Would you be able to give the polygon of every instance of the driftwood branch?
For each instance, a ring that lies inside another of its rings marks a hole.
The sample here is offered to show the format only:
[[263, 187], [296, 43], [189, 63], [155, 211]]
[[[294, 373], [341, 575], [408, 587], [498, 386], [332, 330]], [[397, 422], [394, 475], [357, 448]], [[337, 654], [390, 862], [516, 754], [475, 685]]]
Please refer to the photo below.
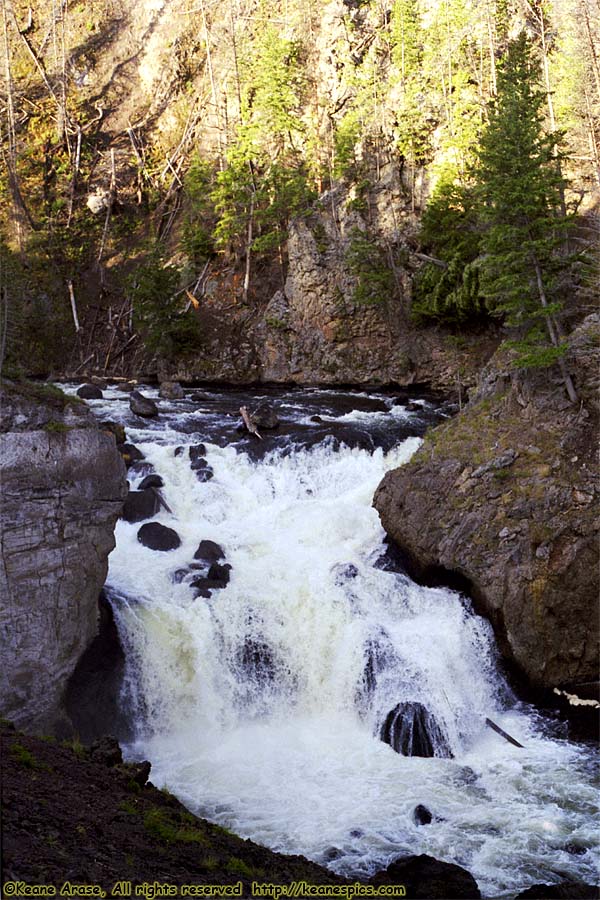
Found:
[[240, 412], [245, 426], [248, 431], [259, 439], [263, 439], [262, 438], [258, 431], [256, 426], [252, 420], [246, 406], [242, 406], [240, 408]]
[[523, 745], [518, 742], [517, 740], [512, 737], [499, 726], [490, 719], [486, 717], [485, 724], [501, 736], [507, 741], [513, 745], [519, 748], [523, 749]]

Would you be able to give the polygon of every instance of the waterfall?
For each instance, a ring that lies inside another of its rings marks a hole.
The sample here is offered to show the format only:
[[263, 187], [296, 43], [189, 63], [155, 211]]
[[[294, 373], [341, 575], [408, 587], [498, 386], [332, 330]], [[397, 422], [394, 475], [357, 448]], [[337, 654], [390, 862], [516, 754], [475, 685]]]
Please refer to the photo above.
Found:
[[[124, 700], [135, 722], [135, 737], [126, 752], [152, 760], [152, 781], [176, 794], [192, 811], [279, 851], [303, 854], [345, 875], [368, 876], [401, 854], [424, 853], [463, 865], [473, 873], [484, 893], [499, 897], [535, 881], [571, 877], [594, 880], [594, 793], [589, 750], [557, 738], [554, 725], [515, 699], [499, 670], [491, 625], [474, 614], [468, 599], [448, 589], [419, 587], [405, 574], [381, 565], [384, 535], [371, 501], [384, 472], [405, 463], [419, 446], [424, 419], [379, 397], [346, 399], [341, 414], [333, 394], [281, 395], [285, 434], [261, 455], [247, 442], [232, 439], [235, 421], [213, 402], [200, 409], [173, 402], [158, 422], [143, 423], [129, 413], [123, 396], [111, 390], [97, 403], [97, 414], [122, 421], [146, 460], [129, 473], [133, 489], [150, 468], [161, 475], [166, 506], [152, 520], [175, 529], [182, 543], [170, 552], [151, 551], [136, 539], [140, 525], [119, 520], [107, 585], [128, 662]], [[218, 544], [230, 569], [228, 584], [198, 597], [193, 582], [206, 577], [209, 562], [194, 559], [201, 540]], [[201, 482], [191, 465], [188, 447], [204, 442], [212, 479]], [[488, 716], [525, 746], [517, 749], [485, 727]], [[354, 447], [335, 439], [335, 424], [361, 431]], [[430, 825], [417, 823], [416, 806], [424, 804], [433, 816]], [[304, 440], [314, 427], [324, 430], [318, 443]]]

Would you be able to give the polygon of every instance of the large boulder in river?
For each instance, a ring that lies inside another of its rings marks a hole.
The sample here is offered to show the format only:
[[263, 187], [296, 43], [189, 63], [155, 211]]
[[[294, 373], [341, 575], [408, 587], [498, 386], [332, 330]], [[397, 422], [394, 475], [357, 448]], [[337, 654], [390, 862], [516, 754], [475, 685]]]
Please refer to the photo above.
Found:
[[263, 402], [249, 411], [250, 418], [252, 422], [258, 429], [271, 430], [278, 428], [280, 421], [274, 408], [268, 402]]
[[432, 714], [421, 703], [409, 701], [397, 704], [388, 714], [381, 728], [380, 734], [381, 740], [388, 744], [398, 753], [405, 756], [432, 757], [448, 757], [452, 756], [443, 732]]
[[122, 517], [126, 522], [134, 523], [151, 518], [158, 513], [160, 506], [160, 500], [158, 495], [151, 487], [135, 491], [129, 491], [122, 512]]
[[147, 397], [137, 390], [131, 391], [129, 404], [131, 410], [137, 415], [146, 418], [154, 417], [158, 415], [158, 408], [156, 404], [152, 399]]
[[137, 536], [138, 541], [150, 549], [157, 551], [169, 551], [179, 548], [181, 541], [176, 531], [159, 523], [153, 522], [143, 525], [139, 530]]
[[77, 395], [82, 399], [88, 400], [103, 399], [103, 394], [101, 388], [96, 385], [87, 383], [81, 386], [77, 391]]
[[558, 371], [518, 375], [507, 355], [498, 352], [483, 377], [478, 393], [457, 417], [430, 431], [410, 463], [387, 473], [373, 498], [384, 528], [405, 553], [414, 575], [424, 581], [458, 575], [471, 593], [477, 610], [491, 619], [502, 652], [537, 687], [575, 689], [579, 683], [597, 680], [599, 607], [598, 530], [599, 475], [595, 439], [599, 428], [598, 383], [600, 379], [600, 315], [590, 316], [571, 336], [566, 364], [573, 374], [580, 402], [570, 405]]
[[184, 389], [182, 387], [178, 382], [168, 381], [160, 383], [159, 396], [165, 399], [174, 400], [184, 399], [185, 395]]
[[115, 544], [114, 526], [127, 490], [124, 465], [112, 436], [101, 430], [85, 405], [50, 386], [11, 383], [4, 379], [0, 393], [2, 416], [0, 427], [1, 502], [2, 506], [0, 580], [0, 629], [3, 639], [0, 673], [0, 713], [23, 728], [68, 733], [70, 726], [63, 705], [66, 684], [83, 652], [95, 636], [98, 625], [98, 596], [107, 575], [108, 557]]
[[409, 900], [461, 900], [461, 898], [481, 898], [481, 894], [474, 878], [468, 871], [457, 865], [437, 860], [427, 855], [420, 855], [400, 858], [391, 863], [386, 870], [378, 873], [369, 882], [378, 887], [385, 885], [404, 885], [406, 889], [405, 897]]

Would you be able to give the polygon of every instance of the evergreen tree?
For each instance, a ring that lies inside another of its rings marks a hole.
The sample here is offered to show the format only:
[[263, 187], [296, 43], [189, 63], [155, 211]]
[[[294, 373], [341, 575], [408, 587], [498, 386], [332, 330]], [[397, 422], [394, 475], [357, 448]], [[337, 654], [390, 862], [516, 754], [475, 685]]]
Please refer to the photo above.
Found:
[[560, 171], [560, 161], [555, 151], [560, 135], [544, 133], [542, 109], [546, 102], [546, 93], [538, 88], [540, 72], [528, 37], [523, 32], [509, 47], [498, 73], [498, 97], [491, 106], [489, 124], [482, 137], [479, 153], [478, 179], [482, 203], [481, 213], [484, 226], [480, 267], [481, 292], [505, 318], [505, 323], [514, 330], [515, 338], [512, 343], [518, 352], [517, 364], [523, 367], [546, 366], [557, 361], [562, 370], [569, 397], [574, 403], [576, 395], [564, 363], [565, 344], [557, 317], [561, 308], [558, 277], [570, 263], [564, 252], [564, 234], [567, 220], [561, 213], [561, 196], [565, 183]]

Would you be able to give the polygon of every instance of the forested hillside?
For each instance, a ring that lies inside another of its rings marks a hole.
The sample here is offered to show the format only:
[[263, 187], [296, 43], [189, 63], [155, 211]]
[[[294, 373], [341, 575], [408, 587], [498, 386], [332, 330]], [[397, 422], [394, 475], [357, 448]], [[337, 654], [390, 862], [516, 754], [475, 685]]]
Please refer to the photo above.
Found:
[[460, 356], [465, 333], [490, 334], [504, 324], [523, 365], [546, 365], [561, 357], [562, 335], [592, 306], [599, 178], [600, 36], [598, 0], [344, 0], [168, 0], [26, 3], [7, 0], [3, 5], [1, 276], [4, 364], [42, 375], [52, 371], [175, 372], [183, 377], [287, 380], [413, 380], [436, 354]]

